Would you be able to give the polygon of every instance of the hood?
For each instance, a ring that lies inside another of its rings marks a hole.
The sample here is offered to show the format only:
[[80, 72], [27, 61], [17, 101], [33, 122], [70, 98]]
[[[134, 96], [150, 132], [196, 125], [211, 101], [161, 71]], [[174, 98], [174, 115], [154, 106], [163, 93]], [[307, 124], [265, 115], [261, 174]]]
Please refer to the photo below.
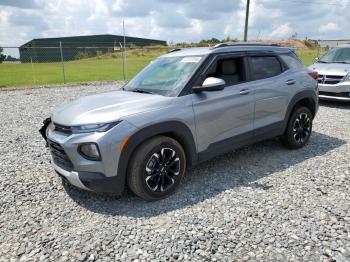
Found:
[[309, 69], [317, 71], [320, 75], [329, 75], [344, 76], [349, 73], [350, 73], [350, 64], [332, 63], [314, 63], [313, 65], [309, 66]]
[[169, 105], [174, 98], [151, 94], [147, 94], [123, 91], [114, 91], [95, 95], [83, 97], [60, 107], [53, 113], [52, 118], [53, 122], [63, 125], [70, 126], [98, 123], [106, 123], [119, 120], [126, 116], [170, 106]]

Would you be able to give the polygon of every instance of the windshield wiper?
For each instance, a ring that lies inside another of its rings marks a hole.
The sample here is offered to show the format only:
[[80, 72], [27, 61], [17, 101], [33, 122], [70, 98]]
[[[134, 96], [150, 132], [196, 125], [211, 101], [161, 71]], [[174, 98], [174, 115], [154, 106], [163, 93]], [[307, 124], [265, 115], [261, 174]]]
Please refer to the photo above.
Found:
[[349, 64], [349, 62], [343, 61], [336, 61], [333, 63], [340, 63], [345, 64]]
[[317, 63], [328, 63], [328, 62], [320, 60], [318, 60]]
[[144, 93], [149, 94], [153, 94], [153, 92], [141, 89], [134, 89], [130, 90], [131, 92]]

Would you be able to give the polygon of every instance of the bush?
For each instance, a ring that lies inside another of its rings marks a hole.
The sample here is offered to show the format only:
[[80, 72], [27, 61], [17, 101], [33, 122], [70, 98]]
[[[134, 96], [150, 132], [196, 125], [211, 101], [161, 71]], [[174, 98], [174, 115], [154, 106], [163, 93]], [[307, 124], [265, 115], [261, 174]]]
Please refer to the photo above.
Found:
[[75, 57], [76, 60], [86, 59], [92, 56], [90, 54], [87, 50], [83, 50], [85, 51], [79, 52], [78, 53]]
[[311, 49], [314, 49], [318, 47], [317, 43], [314, 41], [308, 39], [304, 39], [306, 40], [303, 40], [304, 45], [307, 47]]
[[100, 59], [102, 58], [103, 52], [101, 50], [97, 50], [96, 52], [96, 56], [99, 60]]
[[5, 59], [6, 57], [3, 53], [3, 49], [4, 48], [0, 47], [0, 63], [2, 63]]
[[140, 49], [141, 47], [135, 44], [130, 44], [129, 47], [129, 49]]

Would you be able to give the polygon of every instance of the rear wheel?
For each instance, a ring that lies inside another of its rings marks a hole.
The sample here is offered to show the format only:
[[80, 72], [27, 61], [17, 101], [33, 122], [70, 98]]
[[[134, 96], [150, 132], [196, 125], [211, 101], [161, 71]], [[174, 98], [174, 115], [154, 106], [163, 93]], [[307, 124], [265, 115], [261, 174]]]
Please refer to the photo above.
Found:
[[128, 170], [127, 182], [130, 189], [138, 196], [147, 201], [155, 201], [166, 197], [174, 192], [184, 175], [186, 167], [186, 160], [184, 151], [180, 144], [174, 139], [164, 136], [158, 136], [143, 143], [136, 151], [131, 159]]
[[288, 148], [293, 149], [297, 149], [303, 147], [308, 141], [310, 137], [312, 130], [312, 115], [309, 109], [302, 106], [295, 109], [291, 115], [286, 128], [285, 132], [282, 137], [282, 141]]

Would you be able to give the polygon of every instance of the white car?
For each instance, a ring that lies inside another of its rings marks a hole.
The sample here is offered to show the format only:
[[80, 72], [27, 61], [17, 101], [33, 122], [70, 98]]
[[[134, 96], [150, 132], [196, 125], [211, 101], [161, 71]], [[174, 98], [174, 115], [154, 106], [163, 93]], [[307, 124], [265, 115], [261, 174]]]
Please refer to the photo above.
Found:
[[318, 79], [319, 87], [319, 98], [322, 99], [338, 101], [346, 101], [350, 102], [350, 44], [339, 46], [330, 50], [319, 59], [316, 59], [315, 63], [308, 68], [312, 70], [317, 71], [319, 75]]

